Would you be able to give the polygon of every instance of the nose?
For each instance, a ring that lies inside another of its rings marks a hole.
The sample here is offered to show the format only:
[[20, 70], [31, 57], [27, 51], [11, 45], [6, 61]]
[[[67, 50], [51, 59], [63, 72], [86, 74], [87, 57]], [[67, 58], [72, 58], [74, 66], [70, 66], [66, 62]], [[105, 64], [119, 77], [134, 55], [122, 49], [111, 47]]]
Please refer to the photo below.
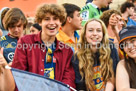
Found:
[[14, 29], [16, 30], [14, 31], [19, 31], [19, 27], [16, 26]]
[[95, 29], [93, 32], [94, 37], [95, 36], [97, 35], [97, 31]]
[[83, 19], [81, 16], [80, 18], [81, 22]]
[[51, 18], [49, 24], [54, 24], [54, 20], [52, 19]]

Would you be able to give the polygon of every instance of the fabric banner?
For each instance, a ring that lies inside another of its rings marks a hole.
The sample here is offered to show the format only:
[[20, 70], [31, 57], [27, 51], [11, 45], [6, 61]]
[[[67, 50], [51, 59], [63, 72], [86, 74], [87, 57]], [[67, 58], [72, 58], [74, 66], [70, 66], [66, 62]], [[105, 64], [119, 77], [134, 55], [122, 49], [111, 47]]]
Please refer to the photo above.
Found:
[[69, 86], [70, 85], [67, 85], [61, 82], [47, 78], [37, 74], [32, 73], [25, 71], [20, 70], [12, 68], [11, 70], [16, 83], [17, 87], [19, 91], [70, 91]]

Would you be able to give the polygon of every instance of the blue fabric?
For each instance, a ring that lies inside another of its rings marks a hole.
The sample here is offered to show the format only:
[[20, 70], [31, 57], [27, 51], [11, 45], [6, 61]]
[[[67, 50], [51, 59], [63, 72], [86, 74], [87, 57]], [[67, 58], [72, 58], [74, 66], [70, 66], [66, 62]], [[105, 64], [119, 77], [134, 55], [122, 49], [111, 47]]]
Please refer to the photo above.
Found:
[[74, 37], [77, 38], [78, 41], [80, 37], [79, 35], [76, 30], [75, 32], [74, 30]]
[[[51, 63], [49, 62], [48, 64], [46, 61], [46, 55], [45, 57], [44, 66], [45, 70], [47, 68], [52, 68], [53, 66], [54, 70], [54, 80], [55, 78], [55, 67], [56, 63], [53, 62], [53, 54], [56, 48], [56, 43], [54, 42], [49, 48], [53, 49], [52, 50], [52, 54], [51, 55], [52, 59]], [[44, 76], [48, 77], [49, 72], [47, 73], [44, 72]], [[48, 50], [48, 49], [46, 46], [46, 54]]]
[[3, 47], [4, 48], [3, 53], [3, 54], [5, 58], [8, 63], [13, 61], [14, 54], [16, 47], [17, 43], [17, 39], [15, 38], [11, 38], [11, 37], [7, 35], [2, 37], [1, 36], [0, 43], [0, 47]]
[[133, 20], [129, 18], [128, 19], [127, 26], [134, 25], [136, 26], [136, 22]]
[[70, 91], [69, 86], [61, 82], [47, 78], [37, 74], [32, 73], [25, 71], [20, 70], [12, 68], [11, 70], [16, 84], [18, 89], [18, 91]]

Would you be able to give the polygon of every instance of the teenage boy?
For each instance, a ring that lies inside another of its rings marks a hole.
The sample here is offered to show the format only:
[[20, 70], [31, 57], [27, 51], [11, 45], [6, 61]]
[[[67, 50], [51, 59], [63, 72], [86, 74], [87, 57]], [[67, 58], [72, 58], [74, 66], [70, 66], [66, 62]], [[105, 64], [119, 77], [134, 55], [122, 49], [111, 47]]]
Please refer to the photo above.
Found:
[[[65, 47], [65, 44], [62, 43], [55, 38], [59, 28], [60, 28], [61, 24], [65, 19], [66, 15], [64, 7], [54, 4], [49, 4], [51, 5], [45, 4], [41, 6], [38, 9], [36, 13], [36, 17], [35, 18], [37, 22], [41, 25], [42, 29], [43, 30], [39, 33], [35, 35], [27, 35], [19, 39], [18, 44], [18, 48], [16, 48], [14, 59], [12, 65], [13, 68], [17, 68], [18, 69], [27, 71], [41, 75], [60, 81], [71, 86], [75, 88], [75, 84], [74, 82], [75, 78], [75, 74], [71, 63], [71, 58], [73, 54], [72, 49], [69, 47]], [[3, 62], [3, 65], [2, 62], [0, 65], [3, 67], [7, 64], [3, 61], [5, 61], [1, 55], [0, 58]], [[3, 70], [7, 73], [9, 70], [5, 70], [7, 69]], [[5, 75], [8, 76], [9, 74]]]

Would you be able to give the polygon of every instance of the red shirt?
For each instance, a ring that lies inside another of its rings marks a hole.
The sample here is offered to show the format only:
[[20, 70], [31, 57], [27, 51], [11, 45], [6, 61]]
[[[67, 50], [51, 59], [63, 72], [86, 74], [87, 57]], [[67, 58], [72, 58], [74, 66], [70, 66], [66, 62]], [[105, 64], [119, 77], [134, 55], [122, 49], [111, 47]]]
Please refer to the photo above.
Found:
[[[41, 75], [44, 75], [44, 61], [46, 54], [46, 50], [45, 46], [43, 46], [41, 38], [41, 31], [39, 34], [35, 35], [27, 35], [23, 37], [18, 40], [18, 44], [16, 48], [14, 57], [12, 65], [13, 68], [17, 68], [18, 69], [27, 71]], [[72, 49], [69, 47], [64, 47], [67, 46], [56, 39], [56, 48], [54, 52], [54, 57], [56, 58], [55, 75], [55, 79], [71, 86], [75, 88], [75, 75], [72, 64], [71, 63], [71, 58], [73, 54]]]

